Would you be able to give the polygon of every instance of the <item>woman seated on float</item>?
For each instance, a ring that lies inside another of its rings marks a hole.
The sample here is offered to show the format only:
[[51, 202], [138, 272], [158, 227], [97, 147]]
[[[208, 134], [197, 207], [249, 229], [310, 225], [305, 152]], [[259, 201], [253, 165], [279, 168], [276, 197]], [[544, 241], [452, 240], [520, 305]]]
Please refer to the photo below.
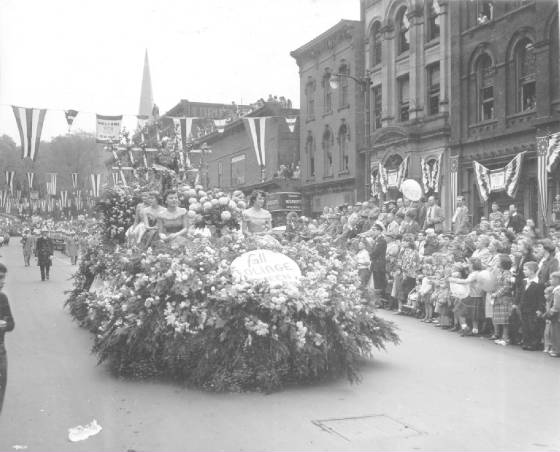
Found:
[[141, 202], [136, 205], [135, 212], [135, 216], [134, 223], [126, 232], [126, 236], [130, 244], [138, 244], [140, 241], [145, 231], [145, 224], [143, 220], [143, 210], [149, 206], [148, 201], [148, 192], [141, 193]]
[[140, 242], [142, 247], [146, 248], [152, 244], [157, 237], [159, 230], [158, 219], [161, 214], [167, 210], [164, 207], [160, 205], [159, 198], [159, 193], [156, 191], [152, 191], [147, 194], [148, 206], [144, 208], [142, 212], [143, 222], [146, 230], [143, 235]]
[[178, 238], [185, 236], [188, 230], [188, 222], [187, 211], [185, 208], [179, 207], [179, 200], [177, 191], [173, 190], [169, 190], [165, 195], [164, 199], [167, 209], [165, 209], [158, 215], [157, 220], [160, 238], [165, 242], [171, 242]]
[[263, 192], [254, 190], [250, 196], [249, 201], [250, 207], [242, 212], [241, 232], [246, 236], [259, 235], [265, 235], [272, 232], [272, 218], [270, 212], [263, 208], [265, 201], [265, 196]]

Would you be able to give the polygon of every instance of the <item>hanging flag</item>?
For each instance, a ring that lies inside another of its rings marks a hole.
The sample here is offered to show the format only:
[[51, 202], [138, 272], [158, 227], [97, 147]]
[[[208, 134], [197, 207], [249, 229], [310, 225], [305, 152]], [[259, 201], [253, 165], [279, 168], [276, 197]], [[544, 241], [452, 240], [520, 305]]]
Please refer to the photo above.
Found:
[[72, 176], [72, 185], [74, 189], [77, 189], [78, 185], [78, 177], [79, 173], [72, 173], [71, 178]]
[[296, 122], [297, 120], [297, 116], [293, 116], [295, 117], [286, 117], [285, 119], [291, 133], [294, 133], [295, 129]]
[[34, 174], [33, 172], [27, 172], [27, 178], [30, 192], [33, 186]]
[[175, 135], [177, 142], [181, 144], [181, 149], [185, 149], [187, 142], [191, 135], [193, 120], [198, 118], [192, 117], [172, 117], [175, 129]]
[[71, 109], [69, 110], [65, 110], [65, 115], [68, 126], [68, 133], [70, 133], [72, 125], [74, 120], [77, 116], [78, 115], [78, 111]]
[[[499, 169], [491, 170], [473, 160], [473, 166], [477, 183], [477, 185], [481, 200], [485, 203], [488, 199], [491, 192], [504, 191], [511, 197], [514, 198], [517, 191], [522, 165], [522, 160], [525, 153], [523, 152], [514, 157], [505, 167]], [[545, 169], [544, 170], [546, 175], [546, 162], [544, 162]]]
[[435, 193], [439, 193], [440, 187], [441, 177], [441, 169], [443, 153], [440, 153], [440, 154], [432, 167], [431, 172], [431, 184]]
[[537, 137], [537, 180], [541, 210], [545, 224], [548, 224], [547, 218], [548, 208], [548, 162], [549, 140], [548, 135], [543, 137]]
[[50, 173], [51, 191], [51, 195], [55, 196], [57, 191], [57, 173]]
[[33, 160], [36, 160], [38, 153], [43, 124], [46, 113], [46, 109], [37, 109], [12, 106], [18, 129], [21, 141], [22, 149], [22, 158], [29, 158]]
[[379, 180], [382, 192], [387, 194], [388, 186], [388, 176], [387, 171], [383, 164], [379, 161], [379, 172], [378, 170], [379, 176]]
[[113, 183], [114, 186], [118, 185], [119, 181], [119, 173], [115, 171], [115, 172], [112, 173]]
[[3, 208], [5, 204], [5, 195], [6, 191], [5, 190], [1, 190], [0, 193], [0, 208]]
[[67, 196], [68, 194], [67, 190], [61, 190], [60, 193], [61, 208], [66, 208], [67, 206]]
[[400, 187], [402, 183], [405, 179], [407, 175], [408, 171], [408, 168], [409, 156], [406, 156], [404, 160], [402, 161], [397, 170], [397, 176], [395, 184], [396, 188], [400, 190]]
[[511, 198], [515, 198], [516, 193], [519, 186], [519, 180], [521, 172], [523, 159], [526, 152], [521, 152], [514, 157], [505, 167], [505, 191]]
[[12, 200], [9, 197], [6, 201], [5, 208], [6, 213], [11, 213]]
[[6, 176], [6, 185], [8, 186], [10, 193], [13, 193], [13, 183], [14, 179], [15, 171], [7, 171], [5, 172]]
[[101, 174], [91, 174], [92, 195], [93, 197], [97, 198], [100, 196], [101, 180]]
[[121, 127], [123, 115], [113, 116], [107, 116], [96, 114], [96, 142], [101, 143], [118, 142], [120, 139]]
[[127, 182], [124, 171], [122, 168], [119, 170], [121, 181], [122, 181], [122, 185], [126, 187], [127, 186]]
[[228, 120], [226, 119], [214, 119], [214, 124], [216, 129], [218, 133], [223, 133]]
[[560, 132], [551, 135], [548, 137], [547, 154], [547, 171], [551, 172], [554, 167], [557, 160], [560, 155]]
[[265, 145], [266, 141], [266, 123], [267, 117], [250, 117], [248, 118], [243, 118], [244, 122], [257, 158], [257, 162], [261, 168], [264, 168], [266, 164], [266, 149]]
[[22, 191], [18, 189], [17, 191], [16, 189], [16, 198], [18, 202], [21, 200]]

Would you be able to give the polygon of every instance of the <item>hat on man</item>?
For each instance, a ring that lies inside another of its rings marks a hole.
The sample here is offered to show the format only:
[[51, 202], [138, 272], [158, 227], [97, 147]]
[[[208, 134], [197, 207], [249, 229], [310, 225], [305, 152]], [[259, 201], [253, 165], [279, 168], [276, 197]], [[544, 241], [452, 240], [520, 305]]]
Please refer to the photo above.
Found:
[[543, 246], [544, 249], [550, 253], [554, 253], [556, 248], [554, 243], [553, 243], [551, 239], [546, 238], [539, 241], [538, 243]]

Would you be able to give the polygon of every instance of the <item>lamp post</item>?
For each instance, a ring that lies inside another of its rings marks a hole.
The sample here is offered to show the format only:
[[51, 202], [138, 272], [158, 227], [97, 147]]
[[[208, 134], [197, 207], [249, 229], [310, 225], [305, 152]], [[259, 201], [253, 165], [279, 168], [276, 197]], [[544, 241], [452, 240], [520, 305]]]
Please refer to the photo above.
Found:
[[360, 77], [356, 77], [349, 74], [341, 73], [330, 73], [329, 80], [330, 87], [335, 90], [338, 89], [340, 82], [340, 78], [344, 77], [345, 78], [349, 78], [356, 82], [364, 91], [370, 86], [371, 80], [369, 76]]

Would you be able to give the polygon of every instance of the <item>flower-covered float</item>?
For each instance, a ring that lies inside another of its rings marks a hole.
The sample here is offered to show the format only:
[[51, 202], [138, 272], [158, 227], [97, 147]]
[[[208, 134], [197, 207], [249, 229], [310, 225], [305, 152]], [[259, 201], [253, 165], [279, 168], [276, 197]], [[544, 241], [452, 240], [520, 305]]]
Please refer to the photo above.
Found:
[[357, 272], [351, 256], [346, 250], [335, 248], [320, 237], [308, 242], [271, 241], [267, 253], [280, 254], [299, 268], [301, 276], [286, 280], [246, 278], [240, 273], [231, 271], [236, 258], [263, 248], [262, 241], [243, 236], [238, 230], [241, 212], [247, 207], [242, 192], [227, 193], [219, 189], [210, 190], [177, 183], [182, 205], [188, 208], [188, 216], [193, 227], [186, 241], [179, 246], [157, 242], [145, 249], [126, 243], [125, 232], [134, 221], [135, 206], [139, 200], [142, 187], [118, 185], [107, 190], [98, 208], [101, 215], [99, 232], [83, 252], [72, 290], [66, 303], [73, 317], [95, 335], [94, 351], [116, 374], [131, 377], [160, 377], [178, 380], [194, 386], [214, 391], [275, 390], [290, 384], [314, 381], [344, 375], [351, 381], [359, 380], [359, 363], [388, 342], [397, 343], [398, 339], [392, 324], [376, 316], [374, 309], [362, 299]]

